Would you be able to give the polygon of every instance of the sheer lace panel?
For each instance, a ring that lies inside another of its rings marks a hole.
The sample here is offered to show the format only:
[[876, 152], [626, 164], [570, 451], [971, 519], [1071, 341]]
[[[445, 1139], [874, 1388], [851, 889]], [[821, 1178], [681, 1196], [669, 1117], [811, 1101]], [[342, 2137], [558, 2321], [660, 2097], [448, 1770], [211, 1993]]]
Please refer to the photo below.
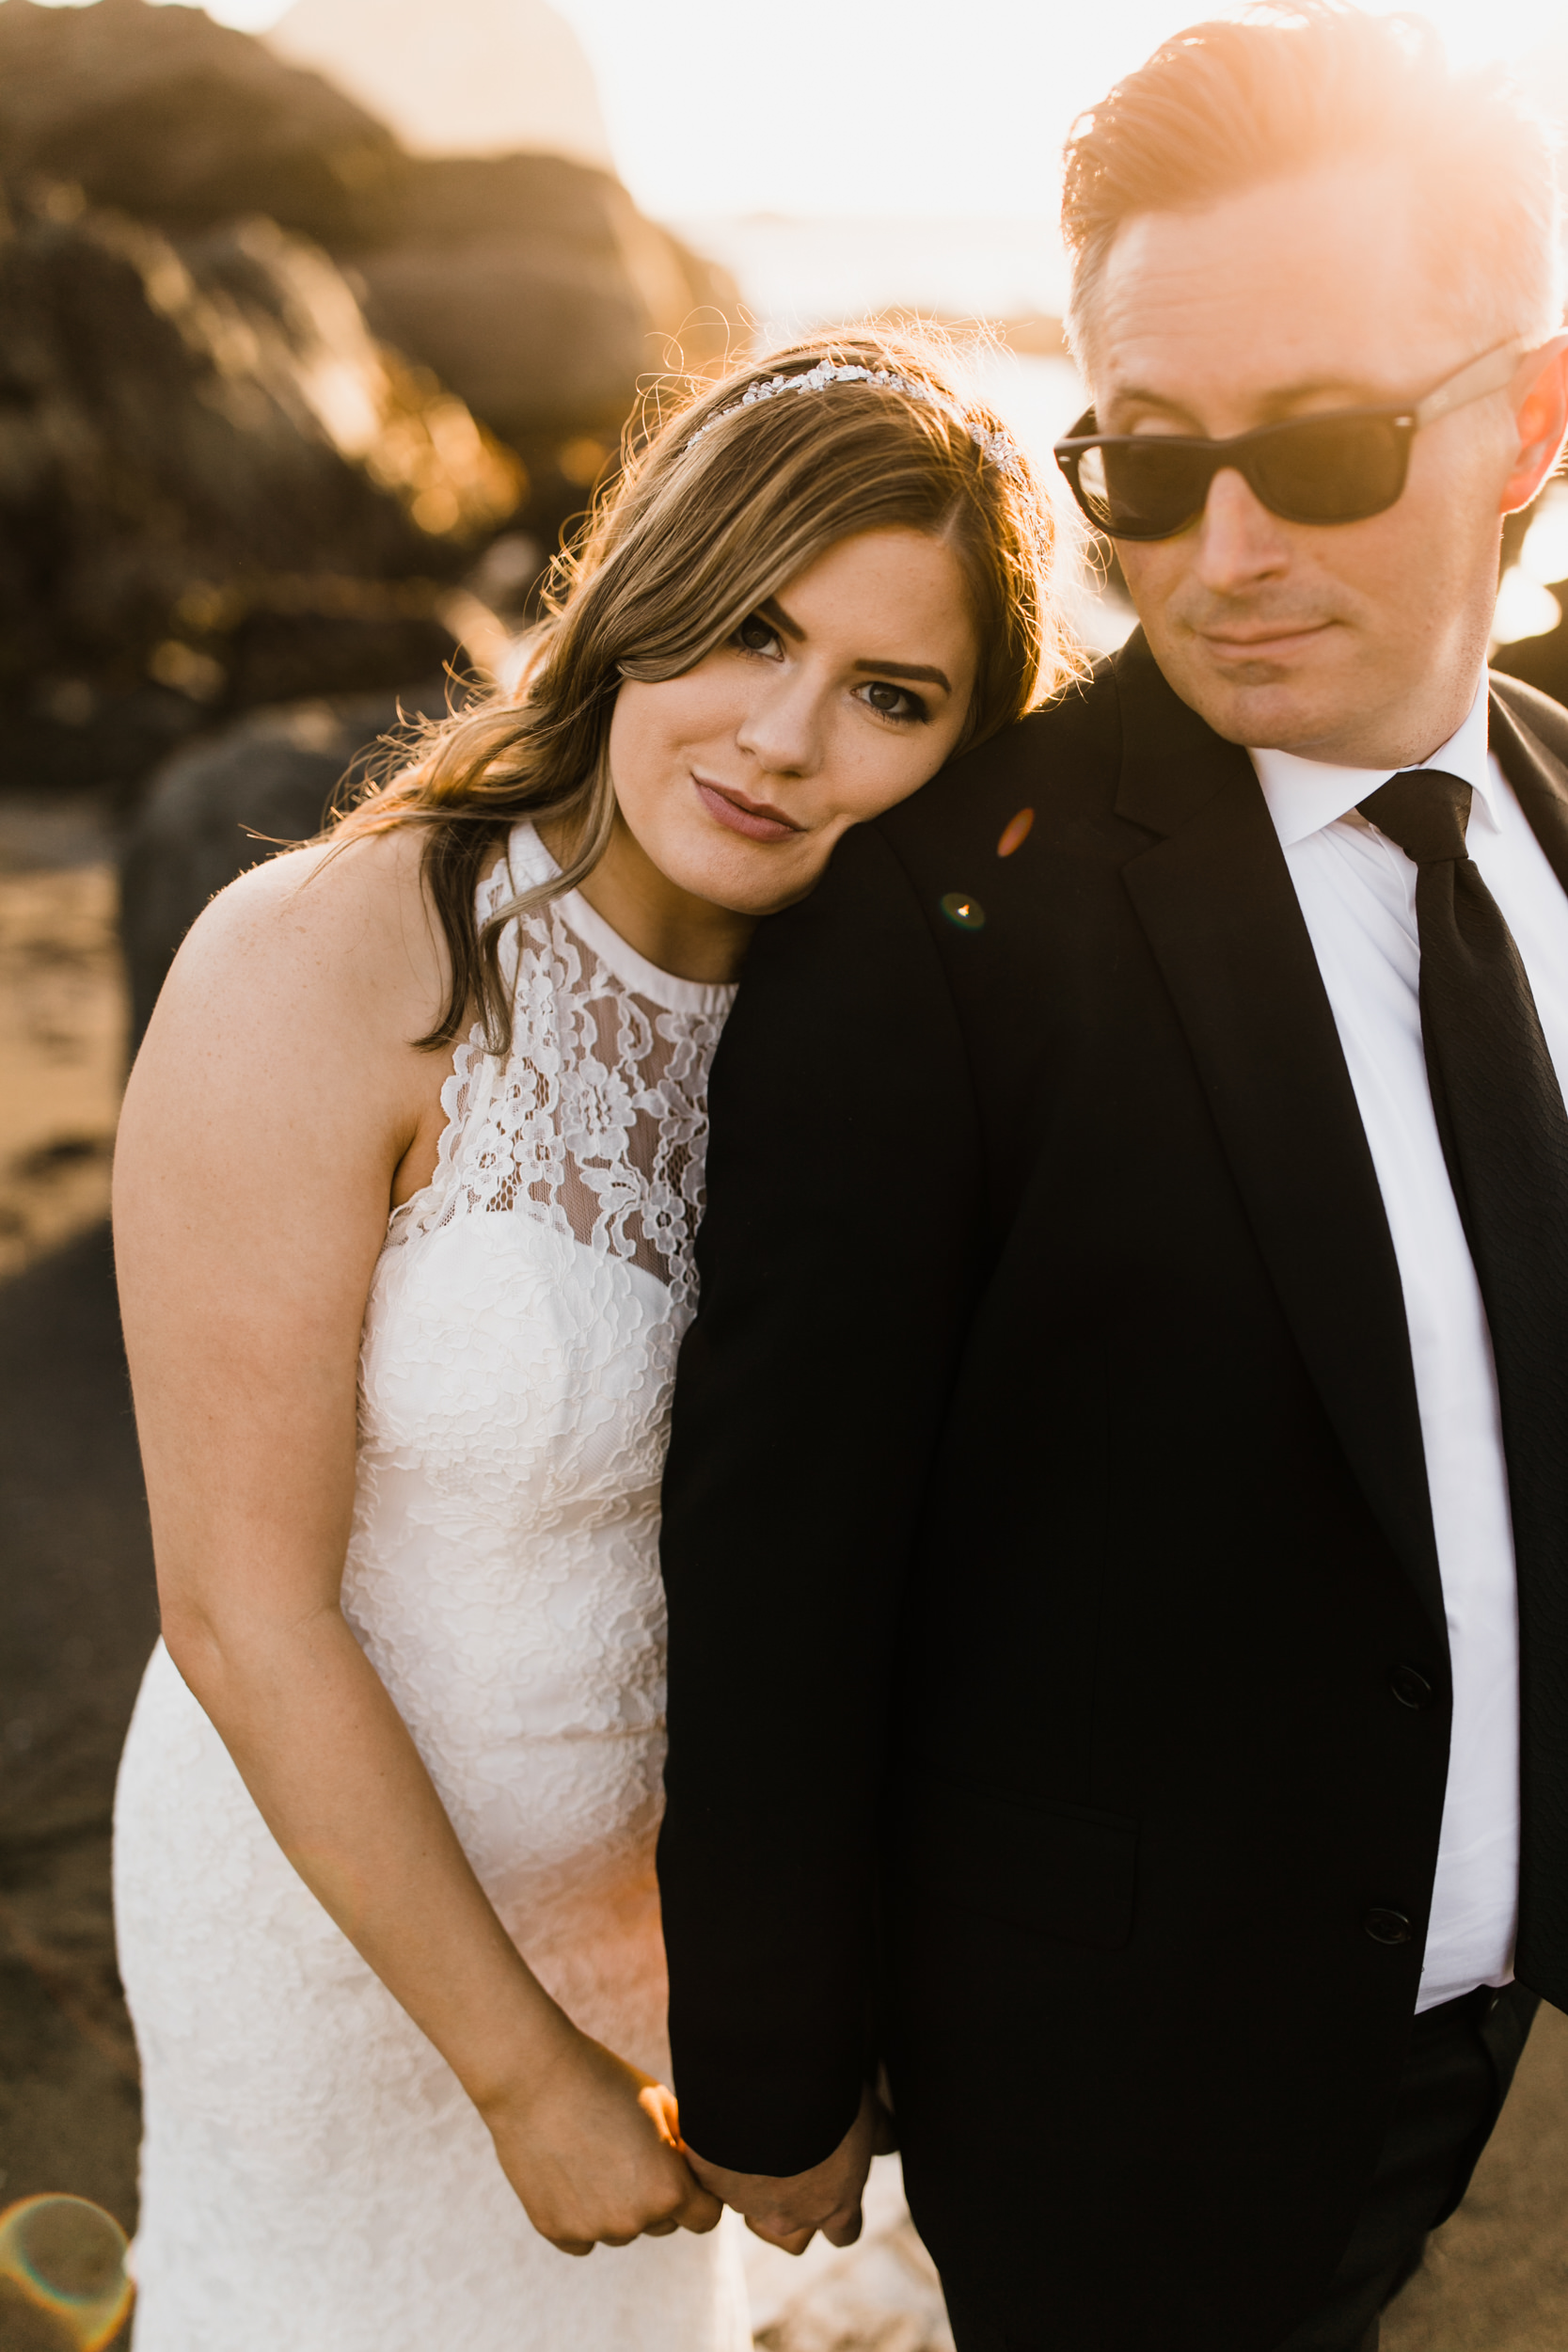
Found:
[[[506, 962], [515, 966], [513, 1047], [502, 1067], [486, 1054], [477, 1031], [459, 1051], [444, 1099], [450, 1120], [436, 1184], [435, 1223], [444, 1223], [460, 1209], [531, 1214], [592, 1249], [631, 1262], [668, 1284], [681, 1304], [689, 1291], [691, 1249], [703, 1205], [706, 1075], [732, 992], [713, 990], [714, 1010], [671, 1009], [626, 984], [573, 929], [560, 901], [518, 918], [506, 946]], [[503, 866], [481, 887], [481, 919], [503, 905], [512, 886]]]

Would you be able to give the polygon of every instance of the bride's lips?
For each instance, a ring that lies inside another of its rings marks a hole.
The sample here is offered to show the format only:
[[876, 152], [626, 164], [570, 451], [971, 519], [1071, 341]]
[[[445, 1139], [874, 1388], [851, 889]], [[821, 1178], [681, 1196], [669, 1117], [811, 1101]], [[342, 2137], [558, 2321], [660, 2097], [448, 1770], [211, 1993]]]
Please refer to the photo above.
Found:
[[731, 787], [721, 787], [700, 776], [693, 775], [694, 786], [707, 812], [724, 827], [752, 840], [773, 843], [782, 841], [806, 830], [767, 803], [753, 803]]

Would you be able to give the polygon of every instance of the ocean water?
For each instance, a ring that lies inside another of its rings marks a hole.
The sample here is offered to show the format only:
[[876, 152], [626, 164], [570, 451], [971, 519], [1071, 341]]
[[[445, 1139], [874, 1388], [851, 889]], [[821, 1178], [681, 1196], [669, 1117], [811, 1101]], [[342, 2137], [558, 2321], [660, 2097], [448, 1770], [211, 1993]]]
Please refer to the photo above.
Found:
[[1054, 224], [1047, 219], [798, 218], [755, 215], [705, 216], [673, 224], [687, 241], [731, 270], [764, 334], [904, 308], [955, 319], [1059, 318], [1069, 284], [1066, 262]]

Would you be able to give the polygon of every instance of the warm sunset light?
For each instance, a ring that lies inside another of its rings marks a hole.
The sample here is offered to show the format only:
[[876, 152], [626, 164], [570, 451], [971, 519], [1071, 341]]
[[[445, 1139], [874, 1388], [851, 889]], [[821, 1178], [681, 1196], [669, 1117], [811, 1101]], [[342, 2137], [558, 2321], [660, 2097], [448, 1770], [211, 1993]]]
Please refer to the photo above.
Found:
[[[949, 0], [797, 0], [787, 12], [736, 8], [726, 0], [681, 0], [657, 10], [637, 0], [558, 0], [558, 12], [579, 38], [594, 68], [618, 167], [641, 205], [661, 218], [763, 211], [793, 215], [1050, 216], [1060, 141], [1069, 120], [1171, 32], [1206, 15], [1240, 12], [1174, 0], [1119, 0], [1116, 8], [1085, 9], [1059, 0], [982, 0], [958, 23]], [[1544, 103], [1568, 85], [1568, 41], [1560, 0], [1433, 0], [1425, 12], [1458, 57], [1499, 56], [1528, 68]], [[282, 19], [290, 0], [214, 0], [210, 14], [260, 32]], [[405, 12], [357, 0], [368, 49], [381, 42], [387, 19]], [[435, 12], [459, 42], [466, 8]], [[546, 16], [536, 0], [517, 0], [518, 16]], [[341, 23], [354, 11], [341, 0], [330, 12]], [[494, 91], [483, 89], [483, 111], [496, 111]]]
[[0, 0], [0, 2349], [393, 2352], [968, 2352], [1051, 2344], [1274, 2352], [1568, 2343], [1568, 0]]

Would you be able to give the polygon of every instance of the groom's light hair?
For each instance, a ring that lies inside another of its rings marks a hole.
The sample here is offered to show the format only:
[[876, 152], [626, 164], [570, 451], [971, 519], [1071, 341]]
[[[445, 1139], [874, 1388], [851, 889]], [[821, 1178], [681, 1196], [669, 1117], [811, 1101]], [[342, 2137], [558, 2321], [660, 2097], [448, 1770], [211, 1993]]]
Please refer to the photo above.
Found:
[[1544, 342], [1560, 326], [1564, 306], [1555, 141], [1500, 66], [1461, 70], [1450, 64], [1434, 29], [1416, 15], [1372, 16], [1339, 0], [1275, 0], [1237, 20], [1202, 23], [1174, 36], [1075, 124], [1067, 148], [1062, 230], [1074, 265], [1069, 332], [1082, 364], [1092, 377], [1097, 304], [1107, 258], [1122, 223], [1143, 213], [1198, 210], [1239, 193], [1343, 161], [1391, 163], [1409, 177], [1431, 259], [1433, 284], [1472, 329], [1479, 348], [1514, 337]]

